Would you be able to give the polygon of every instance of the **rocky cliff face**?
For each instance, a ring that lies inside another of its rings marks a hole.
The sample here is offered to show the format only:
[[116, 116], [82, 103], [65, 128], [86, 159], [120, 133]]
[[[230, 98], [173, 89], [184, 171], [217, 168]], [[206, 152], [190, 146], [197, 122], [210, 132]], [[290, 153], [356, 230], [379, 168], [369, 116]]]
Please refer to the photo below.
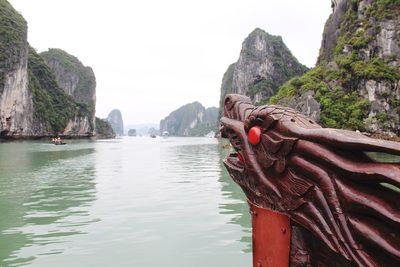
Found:
[[84, 66], [80, 60], [74, 56], [60, 49], [55, 49], [53, 48], [41, 53], [40, 54], [51, 68], [55, 75], [57, 82], [66, 93], [72, 96], [76, 103], [82, 103], [93, 106], [95, 105], [96, 97], [96, 81], [94, 73], [90, 67]]
[[174, 111], [168, 116], [160, 122], [160, 132], [168, 131], [170, 135], [175, 136], [203, 136], [211, 131], [215, 131], [217, 126], [218, 112], [218, 108], [213, 107], [206, 109], [198, 102], [194, 102], [181, 107]]
[[101, 119], [97, 117], [95, 118], [96, 132], [96, 138], [101, 139], [115, 138], [116, 135], [111, 125], [107, 120], [108, 119]]
[[111, 125], [114, 131], [117, 135], [124, 135], [124, 126], [122, 118], [122, 115], [119, 109], [113, 109], [109, 114], [107, 118], [107, 120]]
[[400, 134], [400, 50], [399, 46], [400, 34], [400, 15], [399, 2], [395, 0], [359, 0], [355, 1], [345, 0], [332, 1], [333, 12], [326, 24], [318, 61], [316, 67], [298, 79], [294, 79], [282, 86], [276, 96], [271, 99], [271, 103], [285, 104], [297, 108], [307, 115], [310, 115], [326, 127], [357, 129], [377, 133]]
[[27, 32], [27, 24], [21, 15], [17, 13], [7, 1], [0, 1], [0, 29], [2, 29], [0, 39], [1, 44], [0, 47], [0, 135], [5, 136], [16, 135], [20, 136], [31, 135], [33, 130], [34, 118], [32, 95], [28, 88], [28, 55]]
[[235, 93], [247, 95], [256, 103], [264, 102], [275, 93], [279, 86], [293, 77], [304, 73], [308, 68], [300, 64], [283, 42], [281, 37], [271, 35], [260, 29], [256, 29], [243, 41], [242, 48], [238, 61], [230, 66], [224, 75], [221, 88], [221, 102], [220, 106], [223, 107], [222, 102], [226, 94], [231, 93]]
[[[64, 130], [71, 119], [82, 113], [88, 113], [85, 109], [80, 107], [59, 87], [51, 70], [40, 56], [36, 52], [33, 48], [29, 48], [28, 63], [28, 86], [29, 90], [32, 94], [32, 99], [34, 112], [35, 122], [31, 127], [35, 130], [32, 135], [36, 137], [59, 134], [64, 134]], [[28, 112], [28, 110], [24, 109], [24, 113]]]
[[93, 134], [89, 132], [80, 132], [81, 125], [89, 123], [80, 119], [90, 112], [86, 106], [77, 103], [60, 88], [56, 81], [54, 74], [45, 62], [27, 42], [27, 24], [21, 15], [5, 0], [0, 0], [0, 119], [0, 137], [14, 138], [21, 137], [37, 137], [61, 134], [80, 136], [87, 136]]
[[233, 78], [235, 67], [235, 63], [232, 63], [228, 68], [224, 74], [223, 76], [220, 93], [220, 99], [219, 108], [220, 106], [219, 113], [219, 117], [222, 117], [223, 108], [224, 104], [223, 102], [226, 95], [229, 94], [235, 93], [233, 89]]
[[74, 101], [83, 107], [88, 111], [87, 116], [80, 116], [77, 114], [69, 121], [64, 133], [70, 135], [82, 135], [86, 134], [91, 135], [95, 135], [95, 114], [96, 92], [96, 83], [95, 76], [92, 69], [90, 67], [86, 67], [75, 57], [60, 49], [49, 49], [49, 50], [40, 54], [49, 66], [55, 75], [57, 82], [64, 91], [74, 99]]

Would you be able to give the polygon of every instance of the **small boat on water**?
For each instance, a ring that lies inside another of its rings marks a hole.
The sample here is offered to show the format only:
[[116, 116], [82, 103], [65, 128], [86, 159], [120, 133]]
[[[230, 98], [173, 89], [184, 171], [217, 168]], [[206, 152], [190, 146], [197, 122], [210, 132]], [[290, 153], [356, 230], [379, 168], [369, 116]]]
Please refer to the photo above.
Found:
[[52, 143], [55, 145], [66, 145], [66, 143], [62, 141], [60, 137], [56, 138], [52, 138]]

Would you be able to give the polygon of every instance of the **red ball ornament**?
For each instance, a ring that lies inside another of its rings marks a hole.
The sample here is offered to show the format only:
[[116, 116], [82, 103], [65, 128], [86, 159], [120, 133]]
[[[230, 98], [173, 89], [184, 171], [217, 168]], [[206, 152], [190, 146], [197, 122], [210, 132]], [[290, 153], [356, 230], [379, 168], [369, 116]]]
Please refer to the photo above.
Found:
[[257, 126], [255, 126], [251, 128], [248, 133], [248, 138], [249, 142], [253, 145], [256, 145], [260, 143], [261, 137], [261, 128]]

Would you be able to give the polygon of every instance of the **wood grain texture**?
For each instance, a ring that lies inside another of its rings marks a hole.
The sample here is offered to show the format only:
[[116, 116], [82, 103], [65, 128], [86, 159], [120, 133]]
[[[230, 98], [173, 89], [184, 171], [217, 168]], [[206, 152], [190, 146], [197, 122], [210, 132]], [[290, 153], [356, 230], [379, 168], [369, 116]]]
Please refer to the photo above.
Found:
[[[400, 194], [397, 190], [400, 186], [400, 164], [375, 162], [365, 152], [381, 152], [400, 156], [400, 143], [373, 139], [352, 131], [323, 128], [313, 121], [294, 110], [278, 106], [265, 106], [255, 107], [247, 97], [239, 95], [229, 95], [225, 98], [224, 115], [221, 119], [221, 132], [223, 137], [229, 138], [235, 152], [227, 156], [224, 163], [233, 180], [241, 186], [250, 202], [258, 206], [285, 214], [292, 219], [292, 245], [290, 264], [294, 266], [400, 266]], [[249, 144], [247, 134], [254, 125], [261, 128], [261, 141], [255, 145]]]

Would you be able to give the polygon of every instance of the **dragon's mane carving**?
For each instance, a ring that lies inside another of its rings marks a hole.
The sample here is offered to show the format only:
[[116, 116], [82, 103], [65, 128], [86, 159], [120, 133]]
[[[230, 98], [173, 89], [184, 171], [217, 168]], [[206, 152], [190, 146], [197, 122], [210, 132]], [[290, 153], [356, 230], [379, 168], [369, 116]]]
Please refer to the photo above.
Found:
[[[323, 128], [305, 116], [291, 109], [278, 106], [265, 106], [255, 107], [247, 97], [239, 95], [229, 95], [225, 98], [224, 115], [221, 119], [221, 135], [228, 138], [236, 152], [228, 155], [224, 162], [231, 176], [242, 188], [250, 202], [258, 206], [286, 214], [291, 218], [292, 226], [291, 257], [290, 261], [292, 266], [400, 266], [400, 191], [400, 163], [385, 163], [374, 161], [365, 152], [381, 152], [394, 155], [400, 155], [400, 143], [373, 139], [356, 132]], [[253, 145], [247, 140], [250, 129], [257, 127], [261, 130], [260, 142]]]

